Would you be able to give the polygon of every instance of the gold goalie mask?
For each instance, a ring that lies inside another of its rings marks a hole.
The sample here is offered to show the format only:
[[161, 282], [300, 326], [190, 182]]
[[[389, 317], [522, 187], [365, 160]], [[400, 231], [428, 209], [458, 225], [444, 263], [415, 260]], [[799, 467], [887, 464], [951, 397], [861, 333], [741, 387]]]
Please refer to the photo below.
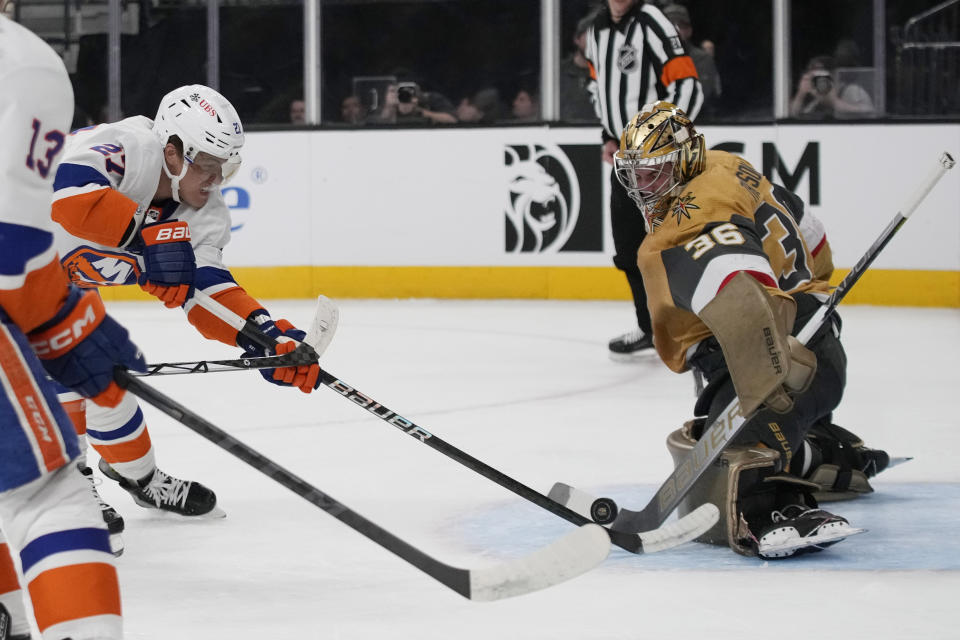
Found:
[[703, 170], [705, 158], [704, 136], [696, 132], [692, 122], [681, 109], [668, 102], [661, 102], [645, 105], [642, 111], [633, 117], [622, 133], [619, 150], [614, 159], [617, 178], [641, 210], [648, 232], [654, 230], [662, 220], [667, 204], [677, 188], [695, 177]]

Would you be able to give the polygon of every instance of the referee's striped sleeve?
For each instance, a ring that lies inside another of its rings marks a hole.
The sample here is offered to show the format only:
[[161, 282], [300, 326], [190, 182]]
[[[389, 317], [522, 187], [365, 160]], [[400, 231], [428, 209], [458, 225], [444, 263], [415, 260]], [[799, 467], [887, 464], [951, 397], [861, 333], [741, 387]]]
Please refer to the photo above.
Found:
[[675, 27], [661, 12], [645, 11], [641, 15], [641, 20], [647, 28], [647, 41], [651, 51], [656, 57], [661, 70], [660, 80], [666, 90], [665, 99], [681, 108], [691, 120], [694, 120], [703, 104], [704, 96], [694, 63], [686, 51]]

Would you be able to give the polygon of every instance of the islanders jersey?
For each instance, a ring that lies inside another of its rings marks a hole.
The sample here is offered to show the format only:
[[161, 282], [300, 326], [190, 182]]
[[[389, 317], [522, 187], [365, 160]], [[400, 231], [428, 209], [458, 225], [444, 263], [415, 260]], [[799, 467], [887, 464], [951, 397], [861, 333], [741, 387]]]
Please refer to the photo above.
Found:
[[0, 308], [25, 333], [53, 317], [67, 297], [67, 281], [59, 266], [50, 219], [50, 198], [51, 184], [63, 151], [72, 116], [74, 98], [68, 76], [62, 62], [53, 50], [25, 28], [0, 16], [0, 128], [3, 138], [0, 148], [0, 279]]
[[[153, 202], [163, 170], [163, 147], [152, 130], [153, 121], [141, 115], [76, 131], [67, 138], [65, 153], [54, 182], [52, 217], [61, 226], [57, 231], [57, 246], [69, 278], [81, 288], [136, 284], [144, 265], [139, 231], [145, 223], [178, 220], [187, 222], [196, 259], [195, 287], [210, 295], [242, 317], [263, 307], [240, 288], [222, 261], [222, 251], [230, 239], [230, 213], [219, 191], [211, 192], [206, 204], [199, 210], [173, 200]], [[191, 296], [184, 305], [188, 318], [204, 336], [235, 346], [237, 331], [197, 305]]]
[[712, 334], [697, 315], [728, 281], [740, 271], [746, 271], [763, 284], [771, 295], [786, 296], [795, 292], [827, 293], [829, 286], [827, 282], [833, 267], [823, 226], [810, 212], [804, 211], [802, 199], [778, 185], [773, 185], [744, 159], [722, 151], [708, 151], [703, 172], [685, 185], [679, 194], [668, 203], [659, 225], [644, 240], [638, 252], [638, 262], [647, 292], [653, 327], [654, 344], [662, 360], [675, 372], [687, 370], [686, 358], [697, 344]]

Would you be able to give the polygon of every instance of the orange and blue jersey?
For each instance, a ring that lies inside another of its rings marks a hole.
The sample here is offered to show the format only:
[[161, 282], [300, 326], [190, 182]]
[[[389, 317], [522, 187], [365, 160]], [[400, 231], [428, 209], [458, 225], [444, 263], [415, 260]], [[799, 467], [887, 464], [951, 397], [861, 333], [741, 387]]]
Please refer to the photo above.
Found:
[[[152, 130], [152, 121], [142, 115], [117, 122], [76, 131], [68, 137], [64, 158], [56, 174], [52, 210], [53, 219], [61, 226], [56, 232], [58, 249], [70, 279], [81, 288], [135, 284], [143, 269], [138, 229], [144, 224], [156, 221], [182, 220], [188, 223], [197, 265], [194, 287], [211, 296], [242, 317], [264, 307], [241, 288], [222, 261], [222, 251], [230, 239], [230, 214], [220, 192], [211, 193], [206, 205], [199, 209], [172, 200], [153, 202], [162, 172], [163, 148]], [[198, 306], [190, 297], [183, 307], [190, 322], [206, 337], [236, 346], [237, 330]]]
[[[79, 452], [77, 435], [25, 334], [55, 318], [69, 294], [69, 281], [59, 262], [50, 214], [51, 184], [62, 156], [74, 102], [70, 81], [61, 59], [50, 47], [27, 29], [0, 15], [0, 198], [0, 514], [4, 520], [0, 540], [0, 601], [7, 605], [22, 601], [18, 576], [10, 554], [19, 556], [24, 584], [28, 589], [36, 623], [44, 637], [122, 637], [120, 595], [105, 525], [86, 481], [72, 465]], [[10, 606], [13, 634], [29, 633], [29, 624], [22, 606]]]
[[49, 216], [51, 182], [61, 157], [72, 112], [73, 97], [68, 77], [58, 56], [22, 27], [4, 19], [0, 24], [0, 96], [0, 130], [3, 140], [0, 150], [0, 331], [0, 492], [13, 489], [60, 468], [79, 453], [76, 438], [39, 361], [24, 335], [54, 317], [68, 297], [68, 280], [60, 266]]

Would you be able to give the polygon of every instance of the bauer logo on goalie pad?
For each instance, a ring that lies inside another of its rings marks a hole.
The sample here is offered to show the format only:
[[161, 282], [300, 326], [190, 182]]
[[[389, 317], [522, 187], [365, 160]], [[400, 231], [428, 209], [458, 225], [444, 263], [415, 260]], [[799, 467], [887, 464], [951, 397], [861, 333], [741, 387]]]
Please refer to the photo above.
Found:
[[[525, 144], [505, 146], [505, 179], [507, 192], [505, 211], [505, 250], [510, 253], [555, 253], [563, 251], [603, 251], [601, 208], [595, 204], [601, 202], [601, 187], [600, 164], [596, 162], [596, 145]], [[583, 208], [582, 203], [591, 203]]]

